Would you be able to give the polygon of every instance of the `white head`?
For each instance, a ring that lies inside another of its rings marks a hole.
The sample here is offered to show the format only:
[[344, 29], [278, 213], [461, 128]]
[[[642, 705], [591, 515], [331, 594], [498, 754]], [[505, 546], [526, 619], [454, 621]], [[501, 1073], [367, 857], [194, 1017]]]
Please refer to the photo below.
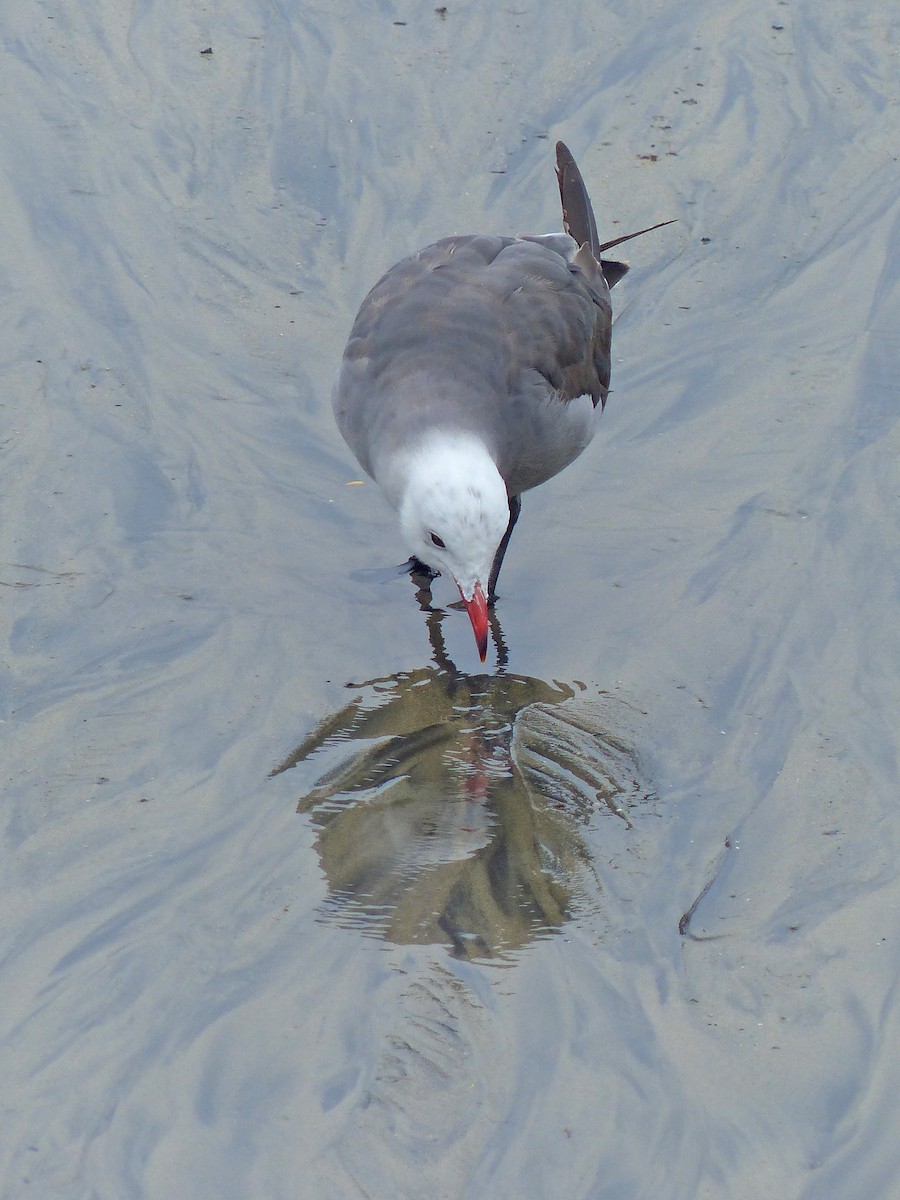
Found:
[[399, 508], [402, 531], [415, 556], [436, 571], [447, 573], [455, 580], [470, 617], [483, 662], [487, 643], [487, 591], [493, 559], [508, 525], [510, 513], [506, 485], [482, 441], [471, 435], [443, 433], [436, 434], [418, 444], [408, 457], [406, 479]]

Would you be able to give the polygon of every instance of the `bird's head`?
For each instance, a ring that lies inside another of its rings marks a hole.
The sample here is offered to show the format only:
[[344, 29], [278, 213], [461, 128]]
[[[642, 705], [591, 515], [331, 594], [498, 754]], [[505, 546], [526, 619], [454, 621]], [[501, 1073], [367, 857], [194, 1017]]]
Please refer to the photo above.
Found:
[[415, 556], [437, 572], [449, 574], [457, 585], [471, 621], [481, 660], [486, 658], [488, 630], [487, 594], [493, 560], [508, 525], [510, 513], [506, 485], [484, 445], [477, 439], [465, 435], [436, 435], [410, 455], [407, 479], [399, 509], [402, 531]]

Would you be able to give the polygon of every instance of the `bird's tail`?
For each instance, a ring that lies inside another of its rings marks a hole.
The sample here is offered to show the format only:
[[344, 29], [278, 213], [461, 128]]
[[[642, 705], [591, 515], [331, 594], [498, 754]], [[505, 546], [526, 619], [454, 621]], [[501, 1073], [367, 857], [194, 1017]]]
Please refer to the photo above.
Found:
[[564, 230], [581, 246], [587, 244], [595, 259], [599, 261], [601, 252], [596, 222], [588, 192], [579, 169], [571, 153], [565, 144], [560, 141], [556, 144], [557, 164], [557, 175], [559, 184]]
[[610, 288], [629, 270], [627, 263], [601, 258], [604, 251], [665, 225], [672, 224], [673, 220], [665, 221], [603, 243], [599, 242], [596, 221], [588, 192], [579, 169], [570, 151], [564, 143], [557, 141], [557, 174], [560, 191], [564, 230], [581, 246], [587, 245], [594, 259], [599, 263]]

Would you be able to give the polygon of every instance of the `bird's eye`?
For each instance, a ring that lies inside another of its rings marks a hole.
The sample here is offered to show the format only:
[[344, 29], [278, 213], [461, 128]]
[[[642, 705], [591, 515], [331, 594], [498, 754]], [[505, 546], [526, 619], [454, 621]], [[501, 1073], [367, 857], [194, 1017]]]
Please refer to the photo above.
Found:
[[446, 548], [445, 542], [434, 532], [430, 532], [429, 535], [430, 540], [435, 547], [442, 549]]

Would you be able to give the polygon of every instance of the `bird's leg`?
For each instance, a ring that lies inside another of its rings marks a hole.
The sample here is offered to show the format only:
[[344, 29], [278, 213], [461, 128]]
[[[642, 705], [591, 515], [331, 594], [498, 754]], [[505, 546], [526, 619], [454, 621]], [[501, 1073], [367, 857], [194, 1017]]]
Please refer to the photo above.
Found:
[[428, 631], [428, 636], [432, 651], [433, 660], [439, 671], [453, 677], [459, 674], [457, 669], [448, 656], [441, 626], [445, 613], [444, 609], [434, 609], [430, 607], [422, 610], [427, 612], [426, 622]]
[[509, 652], [495, 608], [491, 607], [489, 615], [490, 629], [497, 657], [497, 673], [503, 674], [508, 664]]
[[521, 500], [519, 495], [509, 497], [510, 516], [508, 526], [496, 551], [490, 575], [488, 588], [487, 603], [492, 606], [496, 598], [495, 593], [498, 577], [511, 536], [521, 510]]
[[433, 608], [430, 586], [433, 579], [439, 574], [415, 557], [411, 557], [406, 567], [417, 588], [416, 597], [422, 612], [426, 614], [426, 624], [434, 662], [439, 671], [453, 677], [458, 676], [458, 670], [448, 656], [441, 626], [443, 620], [446, 614], [444, 608]]
[[422, 612], [429, 613], [437, 612], [431, 605], [431, 582], [438, 572], [433, 570], [419, 558], [410, 558], [408, 563], [403, 563], [402, 569], [413, 582], [415, 589], [415, 599], [419, 601], [419, 606]]

